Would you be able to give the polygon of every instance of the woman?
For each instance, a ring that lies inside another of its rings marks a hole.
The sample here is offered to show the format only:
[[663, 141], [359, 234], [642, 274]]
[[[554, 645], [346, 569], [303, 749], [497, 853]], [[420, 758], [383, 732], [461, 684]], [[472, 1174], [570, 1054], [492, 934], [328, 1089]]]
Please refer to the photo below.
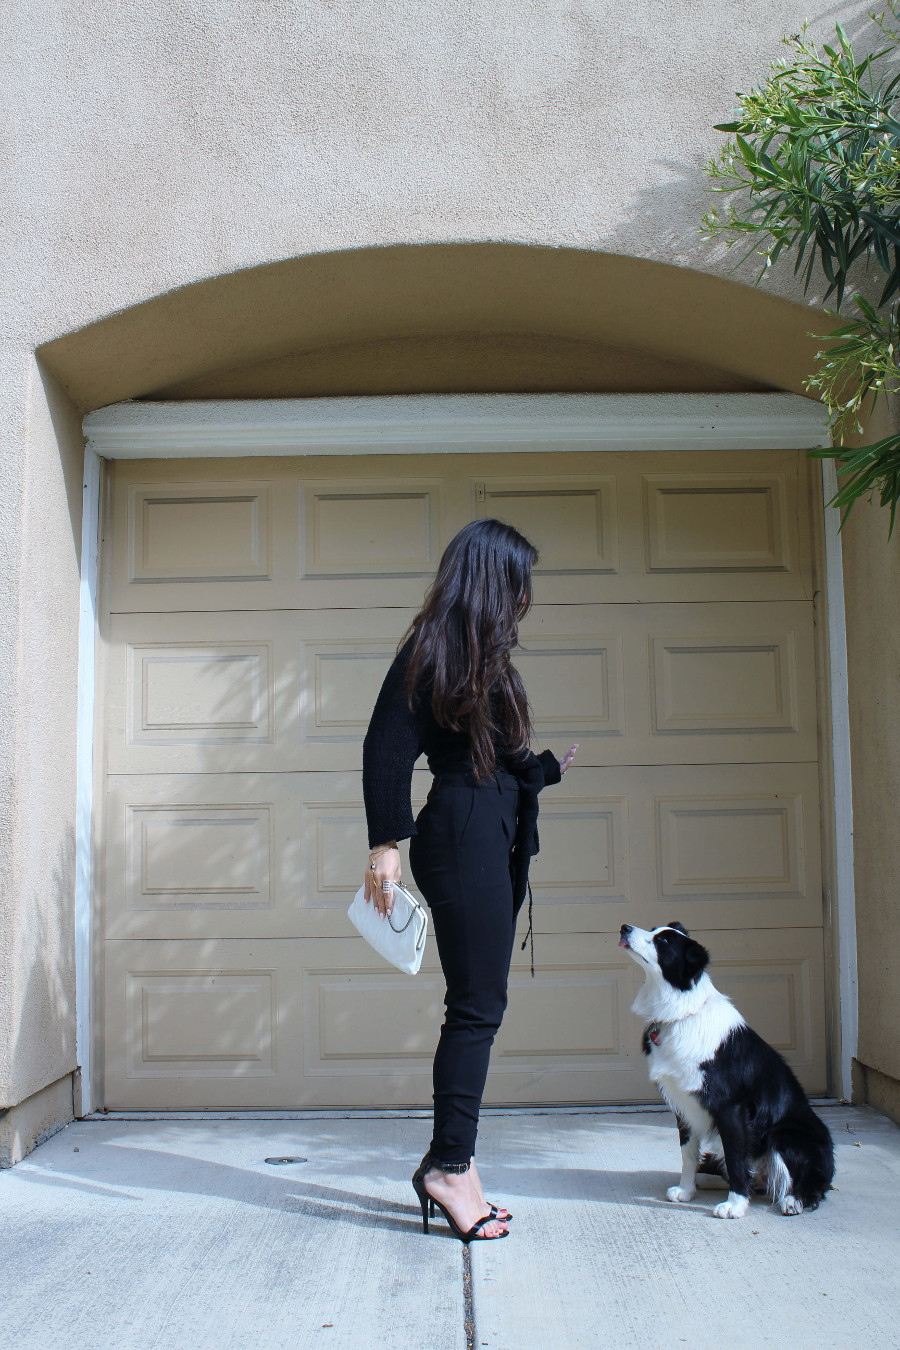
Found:
[[[363, 783], [371, 853], [365, 880], [365, 892], [383, 918], [392, 911], [393, 884], [402, 878], [397, 841], [409, 837], [412, 874], [431, 911], [435, 937], [446, 984], [446, 1014], [434, 1062], [434, 1130], [431, 1145], [413, 1179], [427, 1232], [428, 1206], [439, 1205], [455, 1235], [465, 1242], [506, 1237], [510, 1215], [486, 1203], [472, 1156], [492, 1043], [504, 1014], [516, 919], [526, 892], [528, 860], [537, 850], [537, 794], [546, 784], [558, 782], [574, 757], [576, 746], [560, 762], [547, 750], [539, 758], [529, 751], [530, 717], [524, 686], [509, 657], [518, 640], [518, 624], [530, 607], [536, 550], [519, 532], [496, 519], [468, 524], [448, 545], [422, 610], [414, 620], [380, 690], [364, 744]], [[425, 807], [414, 821], [409, 800], [413, 766], [423, 751], [435, 776]]]

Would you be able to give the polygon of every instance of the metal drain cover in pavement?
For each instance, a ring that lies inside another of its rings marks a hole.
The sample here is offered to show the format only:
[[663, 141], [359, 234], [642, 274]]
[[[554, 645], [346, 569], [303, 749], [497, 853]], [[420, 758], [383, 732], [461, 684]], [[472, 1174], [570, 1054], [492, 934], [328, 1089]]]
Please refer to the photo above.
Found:
[[284, 1156], [279, 1157], [269, 1157], [264, 1160], [267, 1164], [274, 1165], [280, 1165], [304, 1163], [308, 1160], [304, 1157]]

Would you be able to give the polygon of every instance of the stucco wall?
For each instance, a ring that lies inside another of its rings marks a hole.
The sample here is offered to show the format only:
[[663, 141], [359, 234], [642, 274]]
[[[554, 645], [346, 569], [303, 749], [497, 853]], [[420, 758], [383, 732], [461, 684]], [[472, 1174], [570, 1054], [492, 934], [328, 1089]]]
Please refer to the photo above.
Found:
[[75, 1068], [73, 880], [78, 608], [83, 442], [75, 410], [33, 358], [23, 370], [25, 416], [14, 441], [5, 443], [0, 474], [17, 513], [17, 576], [6, 593], [0, 639], [4, 697], [2, 751], [6, 766], [2, 802], [3, 867], [0, 915], [0, 1108], [16, 1104]]
[[[731, 111], [734, 90], [754, 84], [804, 14], [793, 0], [661, 0], [654, 7], [555, 0], [448, 0], [443, 5], [213, 0], [187, 4], [164, 0], [23, 0], [7, 22], [0, 57], [6, 102], [0, 276], [0, 786], [0, 1103], [11, 1103], [57, 1079], [73, 1065], [72, 863], [80, 450], [74, 409], [39, 377], [33, 349], [95, 320], [191, 282], [278, 259], [389, 245], [488, 240], [602, 251], [729, 275], [734, 259], [701, 241], [696, 227], [708, 198], [700, 164], [721, 142], [712, 125]], [[614, 301], [629, 313], [630, 346], [653, 348], [654, 308], [623, 282]], [[765, 284], [773, 294], [799, 299], [789, 266], [773, 269]], [[852, 37], [865, 28], [866, 4], [845, 4], [838, 11]], [[852, 564], [878, 572], [877, 525]], [[730, 379], [761, 378], [718, 345]], [[835, 11], [813, 12], [813, 30], [831, 32]], [[378, 337], [378, 312], [365, 315], [365, 340]], [[166, 370], [169, 383], [195, 374], [196, 365]], [[331, 343], [356, 339], [339, 328]]]
[[445, 334], [378, 338], [290, 352], [274, 358], [200, 376], [154, 391], [151, 397], [165, 400], [289, 398], [308, 396], [340, 396], [435, 392], [458, 393], [579, 392], [735, 392], [767, 390], [769, 385], [703, 362], [666, 358], [656, 352], [546, 333], [487, 332], [478, 330]]
[[[295, 254], [398, 242], [497, 239], [601, 249], [727, 273], [735, 260], [701, 241], [696, 228], [708, 197], [700, 166], [722, 139], [712, 128], [732, 111], [735, 90], [749, 88], [782, 51], [781, 40], [808, 13], [815, 31], [833, 33], [833, 7], [810, 13], [794, 0], [663, 0], [650, 7], [602, 0], [448, 0], [444, 4], [269, 0], [262, 6], [215, 0], [201, 3], [23, 0], [6, 26], [2, 53], [8, 150], [13, 171], [6, 180], [4, 255], [17, 282], [5, 319], [8, 332], [34, 345], [110, 311], [195, 279]], [[838, 12], [851, 35], [869, 29], [865, 4], [847, 3]], [[788, 267], [766, 283], [782, 293], [798, 294]]]
[[859, 994], [859, 1062], [894, 1079], [900, 1079], [900, 1042], [896, 1033], [900, 1011], [900, 848], [898, 844], [898, 804], [900, 800], [900, 535], [887, 544], [887, 513], [874, 503], [862, 502], [854, 507], [843, 534], [850, 702]]
[[17, 963], [18, 883], [14, 842], [17, 818], [17, 738], [20, 727], [18, 700], [18, 668], [19, 585], [23, 530], [25, 437], [28, 384], [28, 367], [25, 359], [16, 360], [16, 354], [8, 350], [3, 353], [4, 376], [0, 406], [0, 427], [2, 431], [2, 454], [0, 458], [0, 624], [0, 1109], [9, 1104], [8, 1087], [11, 1078], [14, 1043], [13, 1028], [19, 1018], [16, 982]]

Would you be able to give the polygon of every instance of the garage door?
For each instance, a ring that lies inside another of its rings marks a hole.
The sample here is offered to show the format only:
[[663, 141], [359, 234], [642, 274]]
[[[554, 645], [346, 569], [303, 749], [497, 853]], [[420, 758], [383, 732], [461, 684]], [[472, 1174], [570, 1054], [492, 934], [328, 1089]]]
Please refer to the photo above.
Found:
[[[541, 548], [535, 607], [524, 626], [518, 662], [532, 699], [539, 747], [581, 744], [576, 767], [542, 799], [541, 852], [534, 864], [536, 977], [517, 946], [507, 1020], [497, 1041], [487, 1094], [493, 1104], [652, 1101], [631, 1006], [639, 973], [616, 944], [622, 921], [648, 926], [679, 918], [712, 950], [715, 980], [815, 1091], [825, 1089], [825, 1018], [815, 662], [807, 462], [800, 452], [568, 453], [129, 462], [111, 464], [102, 597], [105, 815], [99, 904], [102, 1100], [108, 1108], [273, 1108], [426, 1103], [444, 993], [432, 942], [416, 980], [386, 968], [350, 929], [345, 913], [368, 853], [360, 781], [362, 738], [382, 677], [448, 539], [472, 517], [495, 514], [521, 527]], [[429, 774], [416, 770], [413, 798], [424, 801]]]

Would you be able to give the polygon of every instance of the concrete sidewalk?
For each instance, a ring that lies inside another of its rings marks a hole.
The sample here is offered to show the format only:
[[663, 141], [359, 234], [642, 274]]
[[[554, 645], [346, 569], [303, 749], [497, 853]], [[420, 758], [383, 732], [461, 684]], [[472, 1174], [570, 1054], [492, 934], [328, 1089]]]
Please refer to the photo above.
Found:
[[[670, 1206], [662, 1197], [679, 1170], [678, 1136], [668, 1113], [500, 1114], [484, 1118], [478, 1156], [490, 1198], [508, 1203], [515, 1215], [509, 1239], [471, 1247], [471, 1297], [463, 1250], [439, 1219], [426, 1240], [409, 1177], [428, 1139], [428, 1121], [406, 1118], [266, 1120], [83, 1121], [70, 1126], [0, 1177], [0, 1344], [7, 1350], [48, 1350], [71, 1345], [128, 1350], [288, 1350], [464, 1350], [467, 1344], [499, 1350], [689, 1346], [704, 1350], [755, 1350], [759, 1347], [900, 1347], [900, 1129], [868, 1109], [825, 1108], [838, 1150], [837, 1191], [813, 1214], [786, 1220], [757, 1200], [743, 1222], [711, 1218], [716, 1192], [701, 1193], [691, 1206]], [[264, 1158], [288, 1155], [308, 1160], [273, 1167]]]

